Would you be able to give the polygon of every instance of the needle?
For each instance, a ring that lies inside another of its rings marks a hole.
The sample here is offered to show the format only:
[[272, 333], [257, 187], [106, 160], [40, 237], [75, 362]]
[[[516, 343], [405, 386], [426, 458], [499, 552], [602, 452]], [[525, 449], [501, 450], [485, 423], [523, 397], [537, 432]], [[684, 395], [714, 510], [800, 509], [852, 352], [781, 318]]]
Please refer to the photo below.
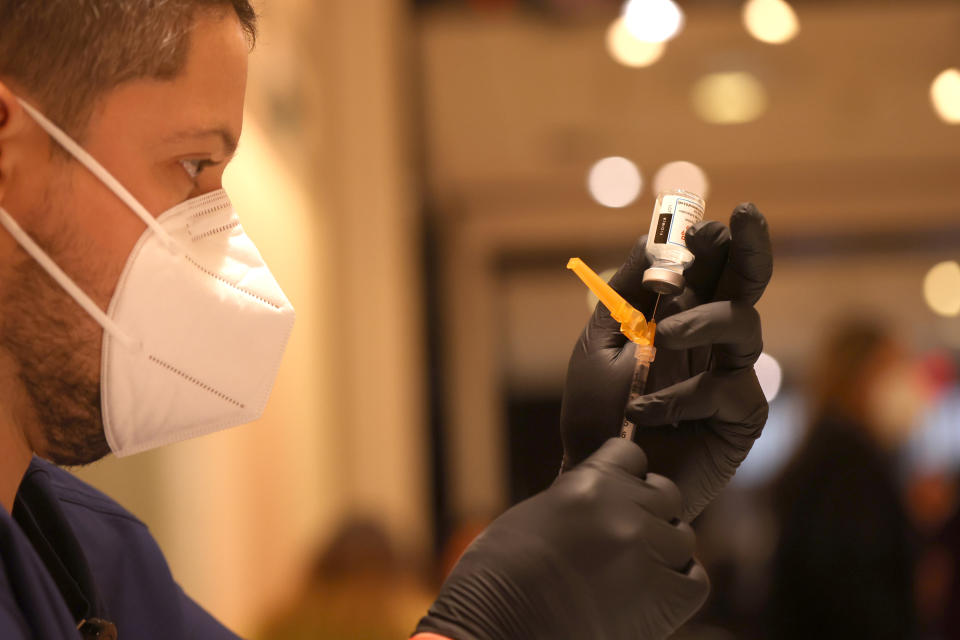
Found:
[[651, 315], [651, 321], [656, 322], [656, 313], [659, 303], [661, 295], [662, 294], [658, 293], [653, 311]]

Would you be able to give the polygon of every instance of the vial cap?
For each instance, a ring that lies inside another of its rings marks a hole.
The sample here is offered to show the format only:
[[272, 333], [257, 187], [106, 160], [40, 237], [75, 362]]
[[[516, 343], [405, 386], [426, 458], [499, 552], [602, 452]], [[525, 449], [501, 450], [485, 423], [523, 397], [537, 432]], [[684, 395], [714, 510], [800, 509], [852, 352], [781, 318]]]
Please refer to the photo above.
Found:
[[684, 280], [683, 275], [672, 270], [659, 267], [650, 267], [644, 272], [643, 279], [643, 284], [646, 288], [659, 294], [668, 295], [674, 295], [680, 293], [684, 286]]

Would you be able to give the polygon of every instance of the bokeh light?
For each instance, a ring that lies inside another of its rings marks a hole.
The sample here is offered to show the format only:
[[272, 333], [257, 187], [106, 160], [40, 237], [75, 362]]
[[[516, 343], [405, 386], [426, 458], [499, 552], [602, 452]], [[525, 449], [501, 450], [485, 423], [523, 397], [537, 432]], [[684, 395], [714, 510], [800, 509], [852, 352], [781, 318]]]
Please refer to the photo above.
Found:
[[766, 110], [768, 102], [766, 90], [760, 80], [750, 73], [743, 71], [728, 71], [708, 74], [702, 77], [694, 84], [691, 95], [693, 110], [703, 120], [712, 124], [742, 124], [758, 119]]
[[684, 19], [683, 13], [679, 6], [672, 0], [629, 0], [625, 5], [623, 15], [626, 27], [634, 37], [640, 40], [650, 42], [664, 42], [676, 36], [683, 27]]
[[944, 121], [951, 124], [960, 124], [960, 69], [950, 68], [943, 71], [935, 78], [931, 86], [930, 95], [934, 108], [940, 118]]
[[626, 158], [613, 156], [603, 159], [594, 164], [589, 173], [588, 180], [588, 189], [593, 198], [602, 205], [613, 208], [625, 207], [635, 201], [642, 191], [642, 176], [636, 165]]
[[760, 356], [754, 366], [760, 385], [768, 402], [770, 402], [778, 395], [782, 381], [782, 369], [778, 361], [768, 354], [764, 352]]
[[706, 201], [709, 194], [709, 181], [704, 170], [694, 163], [686, 161], [675, 161], [663, 165], [654, 177], [653, 185], [656, 193], [680, 189], [699, 195]]
[[769, 44], [782, 44], [794, 38], [799, 30], [799, 21], [794, 10], [789, 3], [784, 0], [749, 0], [743, 5], [742, 17], [745, 28], [756, 39]]
[[651, 42], [638, 39], [628, 30], [623, 16], [619, 16], [610, 26], [607, 31], [606, 42], [608, 52], [615, 61], [626, 66], [638, 68], [652, 65], [662, 57], [666, 47], [663, 42]]
[[923, 287], [924, 298], [929, 307], [938, 315], [952, 317], [960, 315], [960, 265], [955, 261], [945, 261], [937, 264], [930, 269], [924, 278]]

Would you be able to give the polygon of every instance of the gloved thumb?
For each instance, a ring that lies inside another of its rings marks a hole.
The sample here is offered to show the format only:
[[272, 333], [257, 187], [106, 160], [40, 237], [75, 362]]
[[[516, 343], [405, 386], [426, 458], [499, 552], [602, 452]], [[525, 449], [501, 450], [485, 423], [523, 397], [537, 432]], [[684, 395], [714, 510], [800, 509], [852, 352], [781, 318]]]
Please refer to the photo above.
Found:
[[621, 438], [610, 438], [594, 453], [585, 460], [583, 464], [595, 467], [614, 467], [641, 479], [646, 477], [648, 465], [647, 457], [643, 450], [634, 442]]
[[731, 238], [728, 255], [728, 262], [721, 276], [715, 296], [715, 300], [730, 300], [752, 305], [759, 300], [771, 278], [773, 269], [773, 261], [770, 234], [766, 219], [753, 203], [744, 203], [737, 206], [730, 219]]
[[[646, 236], [642, 236], [635, 244], [626, 261], [609, 281], [610, 286], [630, 304], [645, 313], [652, 309], [654, 294], [643, 287], [643, 274], [650, 265], [646, 255]], [[599, 303], [582, 337], [582, 345], [590, 352], [608, 349], [621, 349], [627, 344], [627, 339], [620, 330], [620, 324], [611, 317], [610, 313], [603, 304]]]

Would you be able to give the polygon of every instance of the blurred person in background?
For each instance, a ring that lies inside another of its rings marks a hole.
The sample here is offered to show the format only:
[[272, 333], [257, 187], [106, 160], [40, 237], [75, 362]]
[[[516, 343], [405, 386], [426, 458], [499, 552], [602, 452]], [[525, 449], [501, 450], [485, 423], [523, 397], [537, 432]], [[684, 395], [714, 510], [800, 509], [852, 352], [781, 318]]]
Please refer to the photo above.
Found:
[[[250, 421], [262, 412], [293, 322], [293, 309], [245, 233], [222, 187], [222, 174], [234, 153], [242, 127], [248, 53], [256, 35], [256, 14], [246, 0], [0, 0], [0, 224], [0, 439], [0, 637], [20, 638], [236, 638], [181, 590], [147, 528], [121, 506], [59, 467], [89, 464], [110, 453], [128, 455]], [[688, 522], [718, 494], [746, 455], [766, 420], [767, 407], [752, 367], [761, 349], [760, 321], [754, 308], [773, 271], [766, 219], [750, 204], [736, 208], [729, 227], [713, 221], [691, 230], [688, 243], [697, 257], [683, 292], [664, 304], [651, 394], [630, 403], [625, 412], [643, 430], [652, 465], [639, 445], [616, 438], [634, 366], [632, 349], [607, 311], [598, 308], [574, 351], [565, 389], [563, 474], [549, 489], [514, 507], [494, 521], [463, 554], [417, 629], [421, 638], [663, 638], [701, 607], [710, 585], [694, 554], [695, 536]], [[653, 302], [640, 283], [647, 263], [642, 239], [612, 284], [637, 304]]]
[[887, 326], [879, 321], [852, 319], [839, 323], [818, 354], [812, 376], [812, 420], [807, 437], [772, 490], [780, 540], [774, 553], [768, 623], [772, 638], [878, 638], [901, 639], [913, 637], [917, 628], [914, 585], [916, 535], [907, 516], [896, 475], [896, 458], [916, 423], [925, 396], [915, 363]]
[[[398, 556], [384, 528], [374, 521], [355, 519], [344, 523], [318, 555], [297, 598], [267, 621], [258, 636], [264, 640], [397, 640], [409, 631], [410, 623], [428, 607], [432, 599], [426, 584], [410, 564]], [[371, 616], [371, 603], [376, 603], [376, 614]]]

